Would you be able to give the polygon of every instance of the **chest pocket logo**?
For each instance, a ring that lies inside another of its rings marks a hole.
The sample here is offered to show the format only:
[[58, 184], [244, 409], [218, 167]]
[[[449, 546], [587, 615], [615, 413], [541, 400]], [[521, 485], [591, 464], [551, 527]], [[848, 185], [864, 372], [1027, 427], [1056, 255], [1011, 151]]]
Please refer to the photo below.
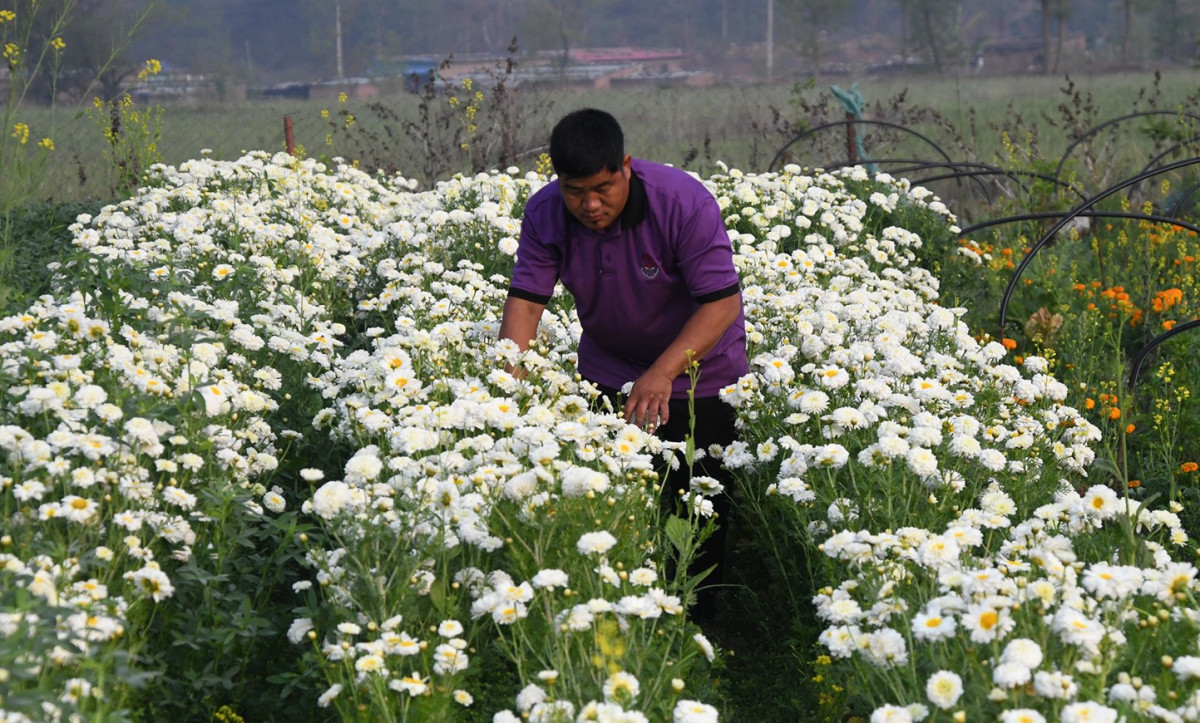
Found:
[[641, 273], [648, 279], [652, 279], [656, 277], [660, 271], [653, 258], [651, 258], [649, 254], [644, 253], [641, 258], [640, 267]]

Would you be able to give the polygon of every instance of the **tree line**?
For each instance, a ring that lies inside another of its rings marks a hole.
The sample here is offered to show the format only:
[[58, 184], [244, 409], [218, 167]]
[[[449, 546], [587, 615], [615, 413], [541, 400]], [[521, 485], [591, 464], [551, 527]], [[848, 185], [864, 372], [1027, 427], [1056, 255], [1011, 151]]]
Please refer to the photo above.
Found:
[[[157, 58], [169, 69], [201, 74], [233, 83], [255, 83], [387, 73], [403, 56], [502, 55], [515, 37], [521, 51], [568, 52], [573, 48], [604, 46], [679, 48], [698, 66], [719, 68], [733, 60], [752, 61], [750, 72], [763, 72], [764, 44], [796, 66], [818, 72], [830, 59], [845, 55], [845, 47], [868, 39], [871, 48], [938, 73], [969, 67], [989, 43], [1011, 38], [1034, 39], [1041, 45], [1036, 71], [1057, 74], [1065, 64], [1063, 38], [1083, 36], [1089, 52], [1115, 66], [1151, 62], [1190, 62], [1196, 59], [1200, 3], [1190, 0], [725, 0], [326, 0], [14, 0], [17, 9], [51, 16], [58, 5], [76, 6], [62, 39], [67, 43], [53, 84], [48, 77], [41, 87], [61, 94], [91, 88], [111, 97], [147, 58]], [[149, 1], [151, 14], [130, 39], [124, 35]], [[129, 41], [116, 63], [101, 63], [124, 36]]]

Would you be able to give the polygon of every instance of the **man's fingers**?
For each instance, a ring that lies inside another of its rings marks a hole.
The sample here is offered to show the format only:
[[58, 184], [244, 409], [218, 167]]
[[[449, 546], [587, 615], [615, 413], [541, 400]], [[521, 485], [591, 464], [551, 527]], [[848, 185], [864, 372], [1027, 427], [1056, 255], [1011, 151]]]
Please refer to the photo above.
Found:
[[667, 423], [669, 412], [669, 395], [653, 392], [644, 393], [635, 385], [623, 409], [625, 421], [641, 428], [652, 431]]

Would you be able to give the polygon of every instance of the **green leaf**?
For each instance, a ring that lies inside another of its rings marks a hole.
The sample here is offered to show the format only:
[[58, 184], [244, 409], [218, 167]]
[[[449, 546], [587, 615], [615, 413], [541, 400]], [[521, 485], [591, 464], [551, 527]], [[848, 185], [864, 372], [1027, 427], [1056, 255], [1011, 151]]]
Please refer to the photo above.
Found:
[[446, 607], [446, 599], [445, 590], [438, 585], [433, 585], [430, 590], [429, 597], [435, 609], [440, 613], [445, 613]]
[[690, 593], [717, 568], [715, 564], [697, 574], [688, 574], [684, 588], [685, 593]]
[[670, 542], [678, 551], [683, 552], [691, 547], [692, 542], [693, 532], [691, 525], [684, 519], [676, 516], [673, 516], [667, 519], [665, 526], [665, 530], [667, 537]]

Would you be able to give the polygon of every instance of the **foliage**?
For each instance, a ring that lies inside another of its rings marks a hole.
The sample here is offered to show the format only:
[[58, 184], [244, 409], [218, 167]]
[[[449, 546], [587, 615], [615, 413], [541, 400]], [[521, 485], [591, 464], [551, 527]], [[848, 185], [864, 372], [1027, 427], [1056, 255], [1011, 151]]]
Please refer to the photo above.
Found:
[[[541, 151], [541, 139], [548, 135], [546, 124], [552, 102], [540, 89], [516, 86], [513, 79], [517, 64], [517, 45], [514, 37], [505, 60], [496, 62], [482, 77], [445, 78], [432, 70], [419, 86], [415, 119], [380, 101], [369, 103], [370, 120], [361, 118], [346, 107], [346, 94], [339, 96], [339, 110], [334, 115], [323, 109], [322, 115], [330, 123], [325, 142], [330, 154], [352, 159], [354, 163], [368, 172], [403, 173], [417, 178], [428, 186], [455, 173], [475, 173], [516, 165]], [[444, 73], [453, 58], [447, 58], [439, 67]]]
[[55, 267], [74, 253], [68, 228], [80, 214], [91, 214], [99, 209], [100, 204], [69, 203], [54, 205], [31, 204], [10, 211], [8, 232], [13, 241], [13, 254], [6, 269], [6, 275], [0, 283], [0, 313], [10, 313], [24, 308], [35, 298], [50, 290]]
[[[159, 107], [140, 110], [135, 107], [132, 97], [127, 93], [118, 98], [105, 102], [98, 97], [94, 98], [89, 114], [101, 132], [107, 144], [104, 154], [109, 178], [109, 192], [112, 197], [127, 197], [136, 191], [146, 170], [162, 159], [158, 147], [161, 136], [164, 109]], [[144, 80], [161, 72], [161, 62], [152, 59], [147, 61], [137, 78]]]
[[10, 253], [7, 234], [8, 216], [12, 209], [29, 201], [31, 189], [37, 188], [36, 178], [48, 167], [49, 154], [53, 152], [53, 117], [48, 128], [32, 128], [23, 118], [23, 105], [34, 79], [44, 72], [55, 78], [61, 66], [64, 43], [60, 36], [74, 4], [68, 2], [54, 9], [43, 28], [38, 21], [38, 2], [28, 2], [0, 11], [0, 43], [3, 47], [3, 59], [8, 70], [0, 147], [0, 237], [4, 242], [0, 249], [0, 269], [4, 268], [4, 253]]
[[[64, 34], [75, 18], [78, 7], [74, 0], [59, 3], [17, 2], [9, 9], [0, 10], [0, 43], [7, 68], [6, 87], [0, 134], [0, 277], [9, 278], [26, 263], [18, 257], [24, 242], [15, 235], [23, 229], [24, 219], [14, 217], [18, 209], [42, 200], [39, 195], [54, 184], [47, 180], [56, 146], [54, 140], [57, 127], [57, 98], [60, 78], [66, 66], [66, 44]], [[40, 92], [44, 93], [50, 107], [46, 127], [30, 127], [29, 102]], [[118, 34], [107, 39], [115, 45], [106, 56], [98, 56], [102, 71], [121, 51], [120, 43], [127, 42], [137, 26], [136, 22], [125, 34]], [[9, 286], [0, 283], [0, 310], [18, 300]], [[154, 3], [146, 3], [138, 20], [146, 17]]]

